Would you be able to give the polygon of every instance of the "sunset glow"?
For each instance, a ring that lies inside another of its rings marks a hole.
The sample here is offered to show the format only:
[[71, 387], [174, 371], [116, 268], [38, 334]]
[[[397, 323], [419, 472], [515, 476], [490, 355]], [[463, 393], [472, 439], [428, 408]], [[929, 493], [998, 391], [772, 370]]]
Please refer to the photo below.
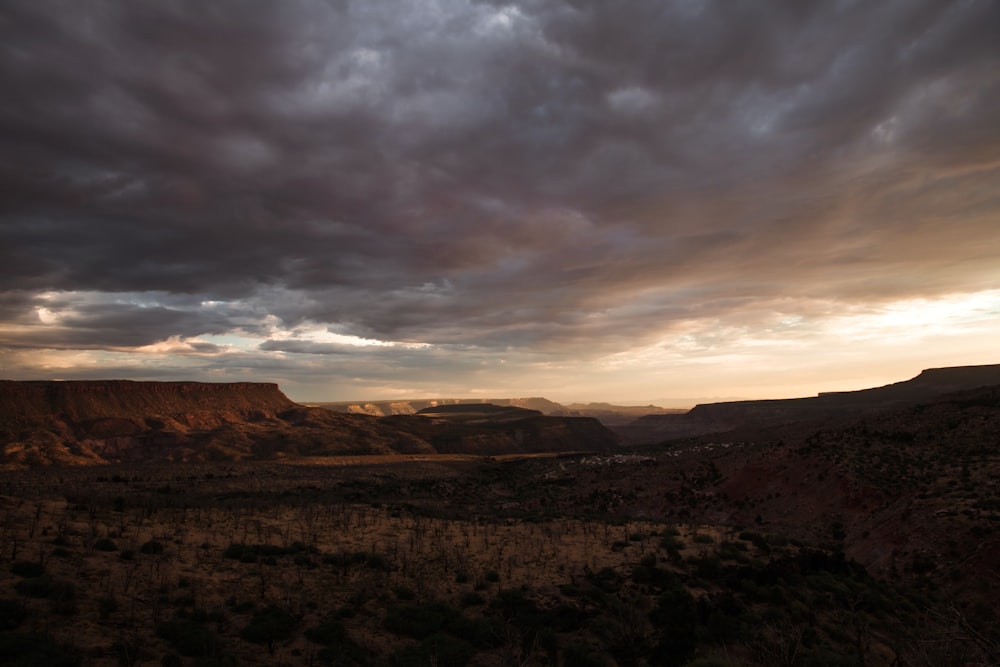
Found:
[[996, 105], [1000, 68], [996, 3], [796, 4], [516, 2], [503, 5], [436, 0], [430, 3], [288, 2], [208, 13], [155, 3], [59, 6], [17, 1], [6, 4], [0, 24], [6, 104], [0, 114], [0, 146], [11, 168], [0, 171], [0, 378], [251, 380], [277, 382], [293, 400], [335, 400], [441, 396], [544, 396], [558, 401], [693, 402], [719, 397], [768, 398], [865, 387], [907, 379], [930, 367], [1000, 363], [1000, 133]]

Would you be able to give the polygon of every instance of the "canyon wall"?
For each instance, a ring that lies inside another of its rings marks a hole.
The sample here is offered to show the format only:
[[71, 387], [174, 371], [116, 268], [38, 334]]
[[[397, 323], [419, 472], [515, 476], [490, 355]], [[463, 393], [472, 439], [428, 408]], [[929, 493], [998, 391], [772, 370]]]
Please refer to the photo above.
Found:
[[0, 381], [0, 466], [11, 468], [50, 465], [92, 465], [116, 462], [278, 459], [290, 457], [443, 452], [489, 455], [551, 451], [591, 451], [616, 445], [616, 438], [595, 420], [531, 415], [528, 419], [487, 420], [478, 424], [458, 424], [451, 421], [417, 417], [402, 421], [363, 414], [351, 414], [300, 405], [287, 398], [274, 383], [139, 382], [109, 379], [105, 381]]

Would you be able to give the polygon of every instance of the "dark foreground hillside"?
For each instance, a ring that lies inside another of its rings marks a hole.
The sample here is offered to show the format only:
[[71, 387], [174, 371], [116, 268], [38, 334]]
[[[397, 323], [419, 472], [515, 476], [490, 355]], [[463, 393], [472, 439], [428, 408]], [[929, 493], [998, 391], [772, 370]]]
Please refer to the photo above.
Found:
[[[974, 631], [993, 642], [976, 609], [953, 608], [927, 588], [871, 574], [834, 546], [809, 542], [765, 526], [628, 516], [624, 510], [637, 490], [611, 491], [635, 470], [670, 475], [666, 460], [594, 455], [561, 459], [341, 467], [251, 463], [166, 466], [60, 469], [58, 491], [51, 485], [53, 471], [6, 473], [0, 487], [0, 615], [0, 655], [20, 658], [20, 664], [85, 665], [565, 665], [588, 666], [953, 665], [980, 664], [985, 650], [968, 639]], [[567, 470], [583, 471], [574, 481], [561, 476]]]

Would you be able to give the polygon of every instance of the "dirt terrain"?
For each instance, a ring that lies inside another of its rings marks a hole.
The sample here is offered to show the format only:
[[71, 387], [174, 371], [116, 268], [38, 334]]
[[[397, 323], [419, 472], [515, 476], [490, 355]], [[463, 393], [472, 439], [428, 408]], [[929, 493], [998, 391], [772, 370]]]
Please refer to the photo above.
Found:
[[[0, 664], [101, 665], [502, 665], [727, 667], [901, 665], [948, 667], [1000, 664], [1000, 390], [993, 385], [863, 414], [761, 426], [645, 447], [490, 455], [436, 450], [309, 456], [300, 451], [263, 460], [135, 461], [94, 466], [45, 466], [0, 472], [0, 657]], [[422, 441], [445, 425], [454, 438], [522, 423], [524, 415], [507, 408], [459, 408], [383, 418], [390, 424], [414, 421], [409, 434]]]

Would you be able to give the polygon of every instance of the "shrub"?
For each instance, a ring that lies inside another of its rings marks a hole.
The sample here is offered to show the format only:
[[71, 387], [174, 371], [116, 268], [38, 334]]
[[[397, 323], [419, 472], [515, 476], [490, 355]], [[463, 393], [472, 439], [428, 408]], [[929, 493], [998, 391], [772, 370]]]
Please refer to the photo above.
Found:
[[484, 597], [478, 593], [471, 591], [462, 594], [460, 601], [460, 605], [464, 608], [483, 605], [487, 602]]
[[286, 610], [274, 605], [269, 606], [254, 613], [249, 623], [240, 633], [241, 638], [254, 643], [267, 644], [270, 653], [273, 649], [273, 642], [288, 639], [298, 623], [298, 619]]
[[140, 548], [141, 554], [154, 555], [162, 554], [164, 550], [164, 545], [155, 539], [151, 539], [143, 544]]
[[406, 646], [396, 650], [391, 656], [390, 660], [393, 667], [414, 667], [428, 665], [438, 665], [442, 667], [464, 667], [477, 651], [472, 645], [462, 640], [446, 634], [437, 633], [426, 638], [417, 646]]
[[687, 663], [686, 667], [739, 667], [738, 664], [724, 658], [714, 657], [705, 657], [699, 658]]
[[382, 556], [378, 554], [370, 554], [365, 561], [365, 566], [369, 569], [386, 572], [390, 571], [390, 567], [387, 560]]
[[183, 656], [208, 656], [215, 655], [217, 651], [217, 638], [213, 632], [199, 624], [189, 619], [177, 619], [157, 625], [156, 634], [168, 642]]
[[38, 577], [23, 579], [15, 584], [15, 590], [20, 594], [34, 598], [45, 598], [64, 601], [75, 599], [75, 587], [71, 582], [54, 579], [47, 575]]
[[425, 605], [402, 605], [390, 608], [385, 617], [383, 624], [386, 629], [396, 634], [407, 636], [417, 639], [423, 639], [434, 633], [444, 630], [462, 615], [458, 610], [443, 602], [433, 602]]
[[304, 634], [306, 638], [313, 642], [327, 646], [335, 645], [343, 641], [346, 637], [346, 632], [342, 623], [334, 618], [328, 618], [319, 625], [314, 628], [309, 628], [305, 630]]
[[469, 642], [482, 649], [495, 648], [503, 643], [505, 636], [505, 629], [501, 620], [494, 616], [483, 616], [472, 618], [460, 616], [448, 625], [448, 632]]
[[394, 588], [394, 591], [396, 598], [402, 601], [411, 601], [416, 599], [416, 592], [405, 586], [399, 585]]
[[102, 620], [107, 620], [112, 612], [117, 611], [118, 607], [117, 599], [110, 595], [109, 596], [101, 597], [97, 599], [98, 605], [99, 615]]
[[321, 644], [326, 647], [319, 652], [318, 657], [321, 663], [341, 667], [349, 667], [353, 665], [367, 665], [368, 661], [365, 651], [349, 638], [342, 623], [333, 617], [324, 620], [318, 627], [307, 629], [304, 634], [308, 640]]
[[16, 561], [10, 565], [10, 572], [15, 575], [28, 578], [39, 577], [44, 574], [45, 568], [41, 563], [32, 561]]
[[27, 611], [24, 605], [20, 601], [12, 599], [0, 599], [0, 632], [15, 629], [24, 621], [27, 615]]
[[3, 664], [12, 666], [45, 665], [45, 667], [78, 667], [82, 662], [82, 656], [73, 644], [56, 642], [50, 635], [35, 633], [1, 632], [0, 637], [0, 656], [3, 656]]
[[100, 551], [112, 552], [117, 550], [117, 545], [111, 540], [107, 538], [101, 538], [94, 543], [93, 548]]
[[569, 644], [564, 651], [564, 661], [565, 667], [605, 667], [607, 664], [606, 660], [597, 652], [589, 646], [578, 644]]

